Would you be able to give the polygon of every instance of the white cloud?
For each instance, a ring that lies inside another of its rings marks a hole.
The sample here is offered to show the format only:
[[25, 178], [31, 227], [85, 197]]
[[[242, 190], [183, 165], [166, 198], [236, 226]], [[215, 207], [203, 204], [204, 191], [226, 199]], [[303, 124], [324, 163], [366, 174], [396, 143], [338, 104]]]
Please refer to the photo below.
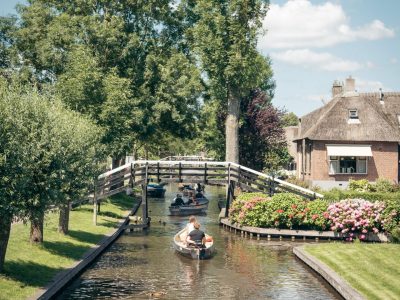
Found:
[[357, 40], [374, 40], [395, 36], [394, 30], [386, 27], [382, 21], [376, 20], [357, 28], [352, 28], [349, 24], [349, 19], [340, 5], [329, 2], [319, 5], [314, 5], [308, 0], [290, 0], [283, 5], [271, 4], [270, 9], [264, 21], [264, 29], [268, 30], [264, 36], [260, 38], [259, 45], [260, 49], [275, 48], [294, 48], [317, 47], [326, 47], [345, 42], [351, 42]]
[[295, 50], [289, 50], [282, 52], [275, 52], [271, 53], [271, 57], [274, 59], [285, 62], [290, 64], [302, 66], [306, 68], [315, 68], [330, 71], [352, 72], [368, 66], [368, 64], [365, 65], [355, 61], [347, 60], [337, 57], [331, 54], [326, 52], [322, 53], [315, 52], [308, 49], [297, 49]]
[[391, 58], [390, 61], [392, 64], [397, 64], [398, 63], [398, 59], [396, 58]]
[[355, 78], [355, 83], [357, 91], [362, 92], [377, 92], [381, 87], [383, 91], [391, 91], [393, 90], [389, 88], [384, 86], [382, 82], [378, 81], [374, 81], [364, 80], [359, 78]]

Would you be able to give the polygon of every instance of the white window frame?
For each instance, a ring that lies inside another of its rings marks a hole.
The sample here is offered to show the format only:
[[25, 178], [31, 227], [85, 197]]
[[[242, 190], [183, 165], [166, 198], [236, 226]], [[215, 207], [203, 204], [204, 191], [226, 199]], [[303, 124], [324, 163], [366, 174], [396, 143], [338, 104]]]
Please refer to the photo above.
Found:
[[[328, 159], [328, 168], [329, 175], [367, 175], [368, 173], [368, 157], [356, 157], [356, 172], [350, 173], [345, 172], [341, 172], [340, 163], [340, 158], [345, 156], [329, 156]], [[361, 161], [365, 161], [365, 173], [359, 172], [359, 162]], [[331, 167], [336, 164], [336, 167]]]
[[359, 119], [358, 112], [358, 110], [356, 109], [349, 109], [349, 119]]

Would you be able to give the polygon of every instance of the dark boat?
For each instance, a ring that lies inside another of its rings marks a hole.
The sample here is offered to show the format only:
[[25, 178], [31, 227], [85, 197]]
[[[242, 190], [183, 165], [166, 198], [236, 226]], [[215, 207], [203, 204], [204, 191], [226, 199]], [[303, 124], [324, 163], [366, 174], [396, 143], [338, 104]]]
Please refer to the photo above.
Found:
[[159, 184], [151, 183], [147, 185], [147, 195], [151, 197], [164, 197], [166, 190], [163, 185]]
[[200, 214], [207, 212], [209, 201], [206, 197], [202, 195], [202, 197], [196, 198], [196, 202], [194, 203], [190, 203], [186, 202], [185, 204], [181, 205], [174, 205], [176, 200], [176, 197], [173, 202], [169, 208], [170, 212], [170, 215], [179, 216], [184, 216]]
[[181, 241], [181, 235], [185, 233], [186, 229], [186, 228], [177, 233], [174, 237], [173, 240], [173, 245], [175, 250], [180, 253], [180, 254], [193, 259], [205, 259], [210, 258], [215, 251], [215, 249], [214, 244], [212, 239], [209, 235], [205, 234], [206, 236], [206, 240], [205, 247], [204, 249], [200, 249], [195, 247], [187, 246], [185, 241]]

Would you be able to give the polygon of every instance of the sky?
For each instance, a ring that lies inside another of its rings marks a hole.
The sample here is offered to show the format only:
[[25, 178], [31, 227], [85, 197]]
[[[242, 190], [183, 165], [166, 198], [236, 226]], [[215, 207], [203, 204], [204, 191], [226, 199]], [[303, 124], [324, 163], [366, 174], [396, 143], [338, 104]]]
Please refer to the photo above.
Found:
[[[378, 91], [380, 87], [384, 91], [400, 91], [400, 20], [398, 16], [400, 11], [400, 0], [392, 0], [271, 0], [269, 10], [263, 22], [264, 35], [260, 37], [258, 44], [259, 51], [264, 55], [271, 58], [276, 83], [275, 96], [273, 100], [274, 105], [294, 113], [300, 117], [318, 108], [331, 99], [331, 91], [332, 83], [336, 80], [343, 81], [350, 76], [356, 79], [356, 91], [363, 92]], [[0, 15], [15, 14], [14, 6], [22, 0], [0, 0]]]

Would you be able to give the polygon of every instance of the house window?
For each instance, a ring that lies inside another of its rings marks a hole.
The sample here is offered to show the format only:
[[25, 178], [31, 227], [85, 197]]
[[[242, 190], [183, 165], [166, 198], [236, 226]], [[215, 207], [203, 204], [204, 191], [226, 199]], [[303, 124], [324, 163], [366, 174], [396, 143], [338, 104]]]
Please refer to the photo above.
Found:
[[339, 157], [337, 156], [330, 156], [329, 165], [329, 174], [367, 174], [367, 161], [366, 157], [344, 156]]
[[349, 112], [349, 119], [358, 119], [358, 113], [357, 109], [350, 109]]

